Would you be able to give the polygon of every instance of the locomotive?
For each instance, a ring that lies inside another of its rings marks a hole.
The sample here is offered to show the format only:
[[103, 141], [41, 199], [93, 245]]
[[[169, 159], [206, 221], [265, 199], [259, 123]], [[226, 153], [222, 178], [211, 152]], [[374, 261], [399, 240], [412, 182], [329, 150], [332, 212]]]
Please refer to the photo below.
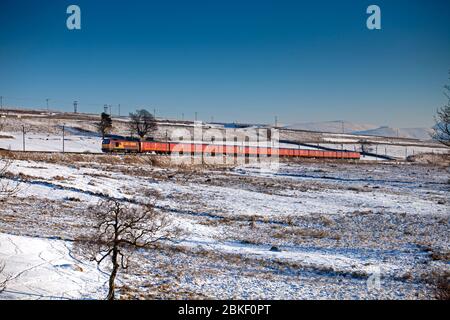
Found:
[[232, 156], [261, 156], [268, 157], [272, 156], [289, 157], [317, 158], [334, 159], [345, 159], [356, 160], [360, 159], [360, 152], [325, 150], [317, 150], [267, 147], [255, 146], [245, 146], [222, 144], [209, 144], [194, 142], [181, 142], [141, 141], [137, 139], [129, 138], [111, 138], [105, 138], [102, 142], [102, 151], [106, 153], [142, 153], [171, 154], [175, 153], [182, 154], [203, 154], [209, 156], [223, 155]]

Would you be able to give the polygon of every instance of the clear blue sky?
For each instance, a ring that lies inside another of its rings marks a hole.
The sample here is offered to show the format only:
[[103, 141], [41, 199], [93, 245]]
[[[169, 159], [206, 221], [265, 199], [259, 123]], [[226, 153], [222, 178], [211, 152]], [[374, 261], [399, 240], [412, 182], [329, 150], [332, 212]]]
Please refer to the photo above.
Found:
[[[276, 113], [281, 123], [334, 120], [340, 119], [403, 127], [432, 126], [434, 110], [445, 102], [441, 87], [448, 81], [450, 65], [450, 0], [395, 0], [271, 1], [219, 0], [197, 1], [146, 1], [42, 0], [38, 1], [0, 0], [0, 95], [5, 96], [5, 104], [45, 108], [45, 98], [50, 98], [51, 107], [70, 110], [72, 100], [78, 100], [80, 111], [101, 112], [103, 104], [122, 104], [122, 113], [145, 107], [165, 116], [193, 118], [196, 110], [202, 119], [249, 122], [272, 122]], [[366, 27], [366, 7], [371, 4], [380, 5], [382, 12], [382, 31], [369, 31]], [[66, 27], [66, 7], [71, 4], [80, 5], [82, 13], [82, 31], [69, 31]]]

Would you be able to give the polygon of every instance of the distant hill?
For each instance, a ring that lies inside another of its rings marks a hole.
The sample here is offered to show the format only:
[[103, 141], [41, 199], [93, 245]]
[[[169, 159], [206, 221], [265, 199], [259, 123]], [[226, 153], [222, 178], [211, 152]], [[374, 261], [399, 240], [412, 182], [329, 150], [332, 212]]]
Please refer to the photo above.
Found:
[[394, 128], [384, 126], [374, 129], [358, 131], [351, 132], [354, 134], [367, 135], [376, 136], [395, 137], [406, 138], [410, 138], [422, 140], [431, 140], [431, 136], [432, 130], [431, 128]]
[[393, 137], [408, 138], [423, 140], [431, 140], [430, 134], [432, 133], [432, 128], [393, 128], [386, 126], [380, 126], [369, 124], [356, 123], [345, 121], [327, 121], [325, 122], [296, 123], [291, 125], [285, 126], [285, 128], [290, 129], [335, 133], [342, 133], [344, 128], [344, 133], [348, 134], [376, 136]]
[[356, 123], [345, 121], [328, 121], [324, 122], [317, 122], [301, 123], [297, 123], [290, 125], [284, 127], [290, 129], [304, 130], [311, 131], [325, 132], [336, 133], [342, 133], [344, 128], [344, 133], [351, 133], [355, 131], [362, 131], [375, 129], [378, 127], [377, 125]]

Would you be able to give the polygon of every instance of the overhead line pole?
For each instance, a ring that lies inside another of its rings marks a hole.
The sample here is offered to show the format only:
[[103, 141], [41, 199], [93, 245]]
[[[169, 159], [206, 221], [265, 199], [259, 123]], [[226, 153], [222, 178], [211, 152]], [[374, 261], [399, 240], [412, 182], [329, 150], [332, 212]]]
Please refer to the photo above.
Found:
[[26, 126], [22, 125], [23, 140], [23, 149], [24, 153], [26, 148], [25, 147], [25, 127]]

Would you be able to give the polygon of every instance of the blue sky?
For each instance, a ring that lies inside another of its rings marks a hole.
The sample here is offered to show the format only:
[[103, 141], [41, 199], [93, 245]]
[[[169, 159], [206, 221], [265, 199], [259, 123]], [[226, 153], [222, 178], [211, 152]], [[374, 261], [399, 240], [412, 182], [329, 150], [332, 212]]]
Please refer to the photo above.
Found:
[[[404, 127], [432, 126], [435, 109], [445, 103], [442, 86], [449, 82], [450, 56], [450, 0], [401, 0], [377, 1], [352, 0], [330, 1], [265, 1], [228, 0], [224, 1], [115, 1], [43, 0], [39, 1], [1, 0], [0, 5], [0, 92], [6, 104], [45, 108], [45, 99], [50, 98], [51, 107], [71, 111], [72, 100], [78, 100], [80, 111], [101, 112], [104, 104], [121, 105], [123, 114], [139, 108], [157, 109], [157, 114], [175, 118], [192, 119], [196, 111], [203, 120], [230, 121], [270, 123], [277, 114], [279, 122], [286, 123], [345, 119], [352, 121]], [[366, 27], [366, 7], [371, 4], [380, 5], [382, 12], [382, 31], [369, 31]], [[71, 4], [80, 5], [82, 13], [82, 31], [69, 31], [66, 27], [66, 7]]]

